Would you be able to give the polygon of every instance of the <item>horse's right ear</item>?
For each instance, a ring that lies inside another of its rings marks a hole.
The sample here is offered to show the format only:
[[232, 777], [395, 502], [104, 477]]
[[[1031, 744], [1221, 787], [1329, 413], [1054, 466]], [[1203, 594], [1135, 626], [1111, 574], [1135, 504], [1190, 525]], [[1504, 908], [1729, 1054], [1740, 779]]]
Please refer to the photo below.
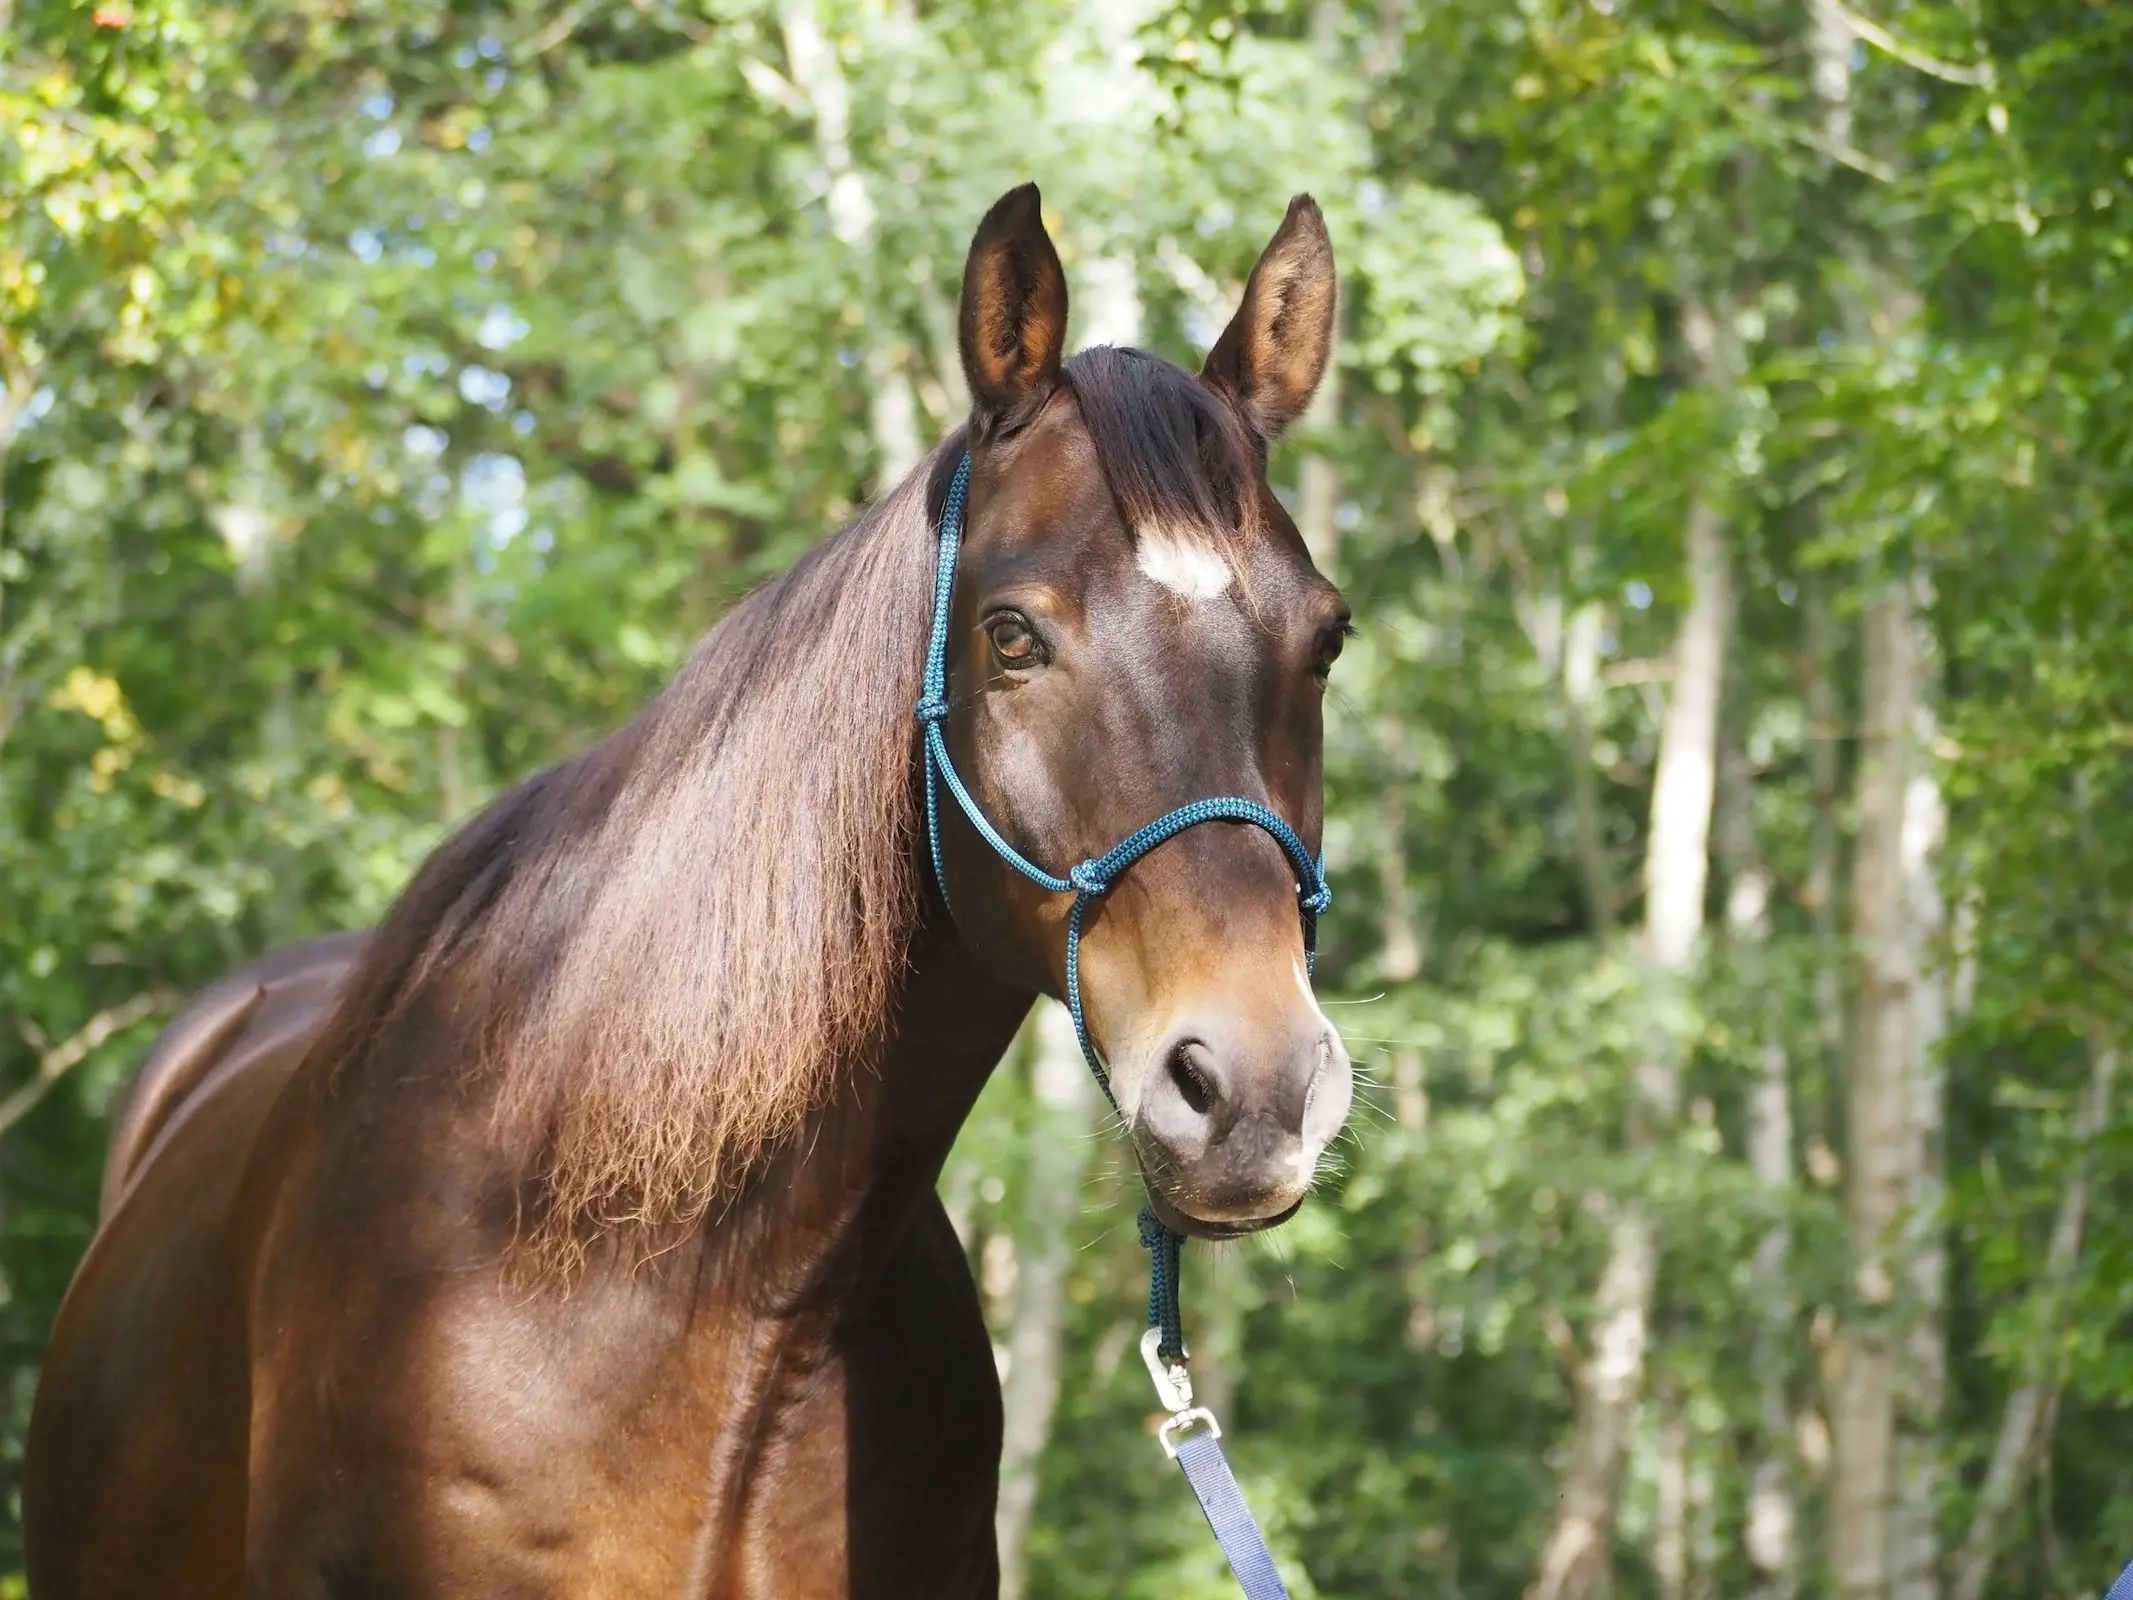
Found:
[[1059, 382], [1067, 313], [1066, 280], [1056, 251], [1043, 226], [1038, 186], [1028, 183], [1008, 192], [989, 211], [977, 229], [966, 264], [962, 287], [959, 334], [961, 360], [973, 402], [972, 435], [980, 443], [1021, 427], [1032, 419]]

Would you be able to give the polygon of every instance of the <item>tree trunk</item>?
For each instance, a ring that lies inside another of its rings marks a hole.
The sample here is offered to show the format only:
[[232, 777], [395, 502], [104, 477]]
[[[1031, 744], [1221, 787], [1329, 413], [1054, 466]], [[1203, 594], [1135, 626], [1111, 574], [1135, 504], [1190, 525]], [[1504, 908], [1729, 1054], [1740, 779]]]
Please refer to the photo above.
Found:
[[[787, 0], [781, 9], [781, 24], [790, 76], [814, 112], [816, 153], [822, 167], [832, 231], [862, 265], [863, 292], [875, 303], [867, 308], [877, 319], [885, 314], [874, 270], [876, 207], [850, 146], [850, 93], [834, 43], [823, 34], [812, 0]], [[868, 338], [863, 357], [868, 386], [870, 429], [876, 453], [877, 493], [899, 482], [925, 454], [918, 424], [919, 409], [908, 369], [909, 352], [902, 340], [874, 330]]]
[[[1797, 1541], [1798, 1508], [1793, 1456], [1790, 1389], [1795, 1311], [1791, 1274], [1793, 1235], [1790, 1211], [1794, 1198], [1792, 1075], [1779, 1006], [1765, 998], [1753, 1020], [1758, 1070], [1748, 1097], [1746, 1139], [1749, 1168], [1765, 1197], [1770, 1219], [1756, 1247], [1750, 1270], [1756, 1319], [1754, 1367], [1758, 1394], [1755, 1453], [1747, 1492], [1745, 1545], [1758, 1579], [1754, 1600], [1794, 1600], [1799, 1588]], [[1769, 996], [1775, 991], [1767, 953], [1772, 878], [1755, 838], [1753, 775], [1742, 740], [1734, 739], [1721, 772], [1719, 853], [1727, 868], [1726, 925], [1744, 987], [1752, 995]], [[1747, 716], [1736, 717], [1744, 735]]]
[[[1307, 451], [1299, 461], [1297, 491], [1297, 529], [1315, 565], [1329, 578], [1338, 581], [1339, 557], [1338, 509], [1340, 493], [1339, 473], [1331, 461], [1315, 449]], [[1339, 424], [1338, 368], [1327, 371], [1304, 414], [1302, 431], [1306, 439], [1316, 444]]]
[[1939, 1513], [1945, 1472], [1942, 1432], [1947, 1386], [1946, 1313], [1947, 1262], [1945, 1145], [1946, 1069], [1941, 1046], [1947, 1030], [1948, 994], [1945, 910], [1936, 873], [1946, 814], [1929, 755], [1935, 728], [1928, 668], [1935, 656], [1929, 622], [1915, 608], [1909, 616], [1915, 677], [1901, 841], [1906, 917], [1906, 961], [1913, 976], [1907, 1053], [1902, 1063], [1910, 1122], [1902, 1245], [1908, 1276], [1902, 1367], [1898, 1374], [1891, 1600], [1940, 1600], [1942, 1565]]
[[1143, 312], [1135, 263], [1126, 256], [1104, 254], [1089, 257], [1080, 268], [1074, 303], [1076, 321], [1081, 329], [1083, 345], [1133, 346], [1142, 338]]
[[1688, 1584], [1689, 1434], [1678, 1395], [1661, 1395], [1655, 1471], [1655, 1520], [1652, 1557], [1660, 1600], [1686, 1600]]
[[[1701, 934], [1714, 794], [1718, 717], [1731, 606], [1721, 513], [1708, 495], [1698, 495], [1689, 508], [1685, 539], [1691, 597], [1676, 639], [1674, 680], [1660, 734], [1645, 861], [1645, 918], [1639, 955], [1650, 980], [1656, 1013], [1636, 1082], [1628, 1141], [1631, 1150], [1655, 1151], [1678, 1112], [1682, 1045], [1676, 1017]], [[1560, 1504], [1527, 1600], [1592, 1600], [1605, 1586], [1622, 1460], [1641, 1386], [1659, 1258], [1655, 1219], [1641, 1197], [1618, 1202], [1609, 1226], [1608, 1256], [1597, 1295], [1593, 1353], [1579, 1371], [1576, 1421], [1560, 1476]]]
[[[1821, 1082], [1829, 1095], [1840, 1078], [1846, 1040], [1838, 918], [1840, 860], [1839, 789], [1840, 711], [1835, 686], [1835, 621], [1823, 576], [1812, 571], [1802, 577], [1801, 594], [1807, 661], [1805, 708], [1807, 723], [1806, 753], [1812, 803], [1808, 895], [1813, 944], [1812, 988]], [[1826, 1114], [1811, 1124], [1812, 1132], [1833, 1151], [1838, 1134]]]
[[[1946, 985], [1938, 966], [1945, 917], [1933, 875], [1943, 822], [1939, 791], [1926, 757], [1933, 731], [1928, 683], [1933, 641], [1922, 613], [1926, 588], [1921, 575], [1885, 579], [1865, 611], [1861, 756], [1856, 785], [1858, 827], [1851, 900], [1856, 1009], [1847, 1095], [1847, 1209], [1854, 1263], [1853, 1304], [1837, 1335], [1829, 1550], [1838, 1600], [1934, 1600], [1939, 1592], [1940, 1419], [1945, 1391], [1942, 1131], [1944, 1083], [1938, 1044], [1945, 1025]], [[1841, 0], [1809, 0], [1809, 52], [1827, 149], [1846, 150], [1853, 143], [1852, 56], [1858, 35]], [[1862, 349], [1887, 347], [1915, 317], [1916, 297], [1847, 230], [1839, 238], [1851, 281], [1874, 286], [1869, 295], [1841, 287], [1839, 309], [1851, 344]]]
[[26, 369], [17, 370], [6, 347], [0, 347], [0, 361], [6, 364], [0, 371], [0, 750], [5, 750], [14, 717], [12, 666], [15, 654], [8, 642], [6, 585], [8, 576], [9, 506], [7, 499], [8, 458], [17, 427], [34, 393], [32, 378]]
[[1714, 1445], [1706, 1435], [1698, 1439], [1702, 1446], [1691, 1458], [1689, 1480], [1691, 1575], [1687, 1590], [1688, 1600], [1710, 1600], [1721, 1558], [1717, 1484], [1718, 1468], [1714, 1461]]
[[1864, 619], [1865, 679], [1852, 911], [1857, 970], [1857, 1033], [1848, 1094], [1848, 1220], [1854, 1258], [1853, 1308], [1839, 1332], [1830, 1547], [1837, 1594], [1844, 1600], [1929, 1600], [1938, 1590], [1934, 1513], [1938, 1492], [1937, 1422], [1944, 1382], [1941, 1324], [1942, 1287], [1939, 1044], [1944, 1008], [1941, 979], [1933, 967], [1942, 911], [1931, 873], [1941, 828], [1940, 796], [1924, 756], [1932, 729], [1924, 679], [1931, 648], [1919, 615], [1919, 582], [1898, 580], [1873, 599]]
[[2049, 1421], [2059, 1382], [2059, 1341], [2064, 1325], [2064, 1297], [2080, 1261], [2086, 1216], [2093, 1192], [2093, 1145], [2106, 1124], [2119, 1060], [2118, 1048], [2091, 1046], [2089, 1082], [2074, 1125], [2076, 1148], [2071, 1173], [2057, 1209], [2040, 1293], [2048, 1303], [2035, 1343], [2024, 1355], [2021, 1382], [2008, 1399], [1973, 1518], [1954, 1568], [1949, 1600], [1983, 1600], [1998, 1554], [2005, 1527], [2038, 1459], [2050, 1450]]
[[1760, 1577], [1756, 1600], [1793, 1600], [1799, 1588], [1797, 1487], [1794, 1469], [1788, 1375], [1796, 1342], [1791, 1278], [1792, 1228], [1786, 1209], [1793, 1202], [1792, 1141], [1789, 1062], [1775, 1022], [1767, 1023], [1760, 1051], [1761, 1071], [1750, 1100], [1749, 1157], [1754, 1176], [1769, 1198], [1773, 1217], [1757, 1246], [1752, 1267], [1757, 1312], [1756, 1351], [1759, 1396], [1757, 1457], [1749, 1487], [1746, 1549]]
[[[1656, 971], [1674, 978], [1690, 970], [1701, 933], [1715, 783], [1716, 743], [1726, 641], [1732, 610], [1720, 512], [1705, 498], [1689, 509], [1686, 539], [1691, 601], [1676, 638], [1674, 682], [1659, 743], [1645, 865], [1646, 909], [1643, 958]], [[1651, 1104], [1670, 1117], [1678, 1094], [1678, 1051], [1656, 1052], [1646, 1079]]]
[[1014, 1308], [1008, 1336], [1001, 1463], [996, 1518], [1002, 1600], [1018, 1600], [1027, 1591], [1026, 1540], [1036, 1500], [1040, 1466], [1058, 1396], [1071, 1241], [1091, 1139], [1091, 1086], [1067, 1010], [1054, 1002], [1042, 1002], [1034, 1018], [1036, 1045], [1032, 1067], [1032, 1110], [1026, 1145], [1027, 1168]]
[[[1838, 944], [1839, 860], [1839, 706], [1835, 687], [1836, 623], [1823, 574], [1811, 570], [1803, 579], [1802, 603], [1808, 664], [1806, 711], [1808, 724], [1807, 757], [1813, 801], [1809, 894], [1815, 944], [1814, 996], [1822, 1073], [1827, 1090], [1825, 1113], [1834, 1113], [1846, 1046], [1843, 988]], [[1809, 0], [1809, 36], [1812, 88], [1821, 105], [1824, 138], [1830, 150], [1847, 149], [1852, 138], [1851, 57], [1855, 39], [1839, 8], [1823, 0]], [[1839, 308], [1849, 336], [1858, 338], [1862, 321], [1841, 290]], [[1823, 1125], [1816, 1133], [1833, 1141], [1842, 1135], [1837, 1127]]]
[[1594, 768], [1594, 733], [1603, 710], [1599, 671], [1604, 615], [1598, 604], [1587, 603], [1574, 612], [1565, 631], [1561, 677], [1570, 760], [1576, 847], [1590, 933], [1597, 943], [1612, 936], [1615, 916], [1612, 870], [1606, 853], [1597, 774]]
[[1641, 1380], [1651, 1302], [1656, 1281], [1657, 1255], [1653, 1220], [1643, 1204], [1619, 1204], [1609, 1226], [1607, 1259], [1595, 1297], [1596, 1330], [1592, 1352], [1577, 1372], [1578, 1414], [1560, 1474], [1560, 1502], [1528, 1600], [1590, 1600], [1604, 1593], [1613, 1524], [1615, 1494]]
[[[470, 552], [462, 550], [456, 558], [452, 571], [443, 634], [450, 651], [451, 669], [450, 693], [455, 703], [460, 703], [464, 694], [463, 663], [474, 618], [473, 584], [468, 565]], [[457, 826], [470, 809], [471, 799], [461, 728], [448, 720], [437, 730], [440, 816], [447, 826]]]

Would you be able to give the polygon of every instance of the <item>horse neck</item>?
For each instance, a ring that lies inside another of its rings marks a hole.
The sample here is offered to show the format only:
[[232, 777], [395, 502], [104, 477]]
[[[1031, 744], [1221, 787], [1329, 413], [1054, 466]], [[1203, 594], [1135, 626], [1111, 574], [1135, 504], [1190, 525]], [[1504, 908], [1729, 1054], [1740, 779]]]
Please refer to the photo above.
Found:
[[765, 1252], [828, 1289], [865, 1270], [880, 1250], [893, 1243], [932, 1187], [986, 1080], [1011, 1043], [1035, 996], [986, 973], [934, 902], [915, 940], [881, 1049], [869, 1062], [850, 1064], [832, 1101], [814, 1113], [770, 1161], [723, 1224], [715, 1220], [705, 1239], [710, 1251], [734, 1248], [760, 1261]]

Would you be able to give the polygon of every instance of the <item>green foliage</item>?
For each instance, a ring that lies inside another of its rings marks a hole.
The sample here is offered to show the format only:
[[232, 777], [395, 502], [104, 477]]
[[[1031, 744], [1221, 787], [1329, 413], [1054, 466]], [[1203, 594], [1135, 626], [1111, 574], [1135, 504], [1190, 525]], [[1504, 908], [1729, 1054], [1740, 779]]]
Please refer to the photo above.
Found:
[[[2070, 1287], [2045, 1287], [2042, 1243], [2080, 1149], [2070, 1130], [2090, 1050], [2123, 1037], [2133, 996], [2125, 810], [2132, 711], [2133, 173], [2120, 138], [2129, 17], [2088, 0], [1893, 7], [1896, 55], [1858, 46], [1850, 146], [1830, 148], [1794, 8], [1685, 5], [830, 3], [816, 9], [847, 98], [846, 157], [788, 40], [796, 6], [586, 3], [0, 4], [0, 1091], [43, 1098], [0, 1138], [4, 1472], [10, 1473], [45, 1331], [90, 1227], [107, 1109], [158, 1018], [247, 954], [376, 915], [446, 825], [512, 779], [596, 738], [651, 693], [725, 604], [862, 504], [880, 475], [882, 385], [906, 385], [927, 439], [959, 419], [951, 308], [969, 226], [1008, 183], [1038, 177], [1078, 296], [1129, 273], [1148, 344], [1185, 360], [1205, 348], [1288, 193], [1313, 188], [1331, 220], [1347, 294], [1338, 392], [1273, 464], [1295, 508], [1308, 452], [1338, 479], [1330, 559], [1364, 623], [1333, 695], [1328, 850], [1339, 893], [1322, 970], [1370, 1088], [1324, 1199], [1274, 1240], [1189, 1258], [1187, 1312], [1227, 1354], [1237, 1463], [1304, 1596], [1520, 1595], [1547, 1523], [1609, 1217], [1639, 1199], [1666, 1238], [1658, 1327], [1617, 1538], [1616, 1593], [1658, 1596], [1659, 1436], [1685, 1437], [1700, 1593], [1748, 1593], [1743, 1526], [1759, 1399], [1752, 1254], [1774, 1221], [1794, 1228], [1789, 1398], [1813, 1506], [1828, 1329], [1848, 1294], [1837, 1180], [1843, 1073], [1821, 1030], [1816, 975], [1844, 957], [1817, 922], [1811, 861], [1819, 741], [1851, 766], [1856, 604], [1888, 572], [1929, 568], [1964, 1015], [1949, 1039], [1951, 1537], [1963, 1529], [2003, 1400], [2041, 1340], [2063, 1352], [2052, 1492], [2009, 1538], [2004, 1593], [2095, 1588], [2133, 1547], [2121, 1437], [2133, 1394], [2133, 1142], [2100, 1140], [2093, 1237]], [[1217, 1558], [1146, 1432], [1130, 1178], [1117, 1155], [1084, 1196], [1063, 1389], [1031, 1551], [1036, 1595], [1224, 1594]], [[1611, 925], [1633, 921], [1689, 503], [1720, 506], [1742, 593], [1728, 694], [1741, 851], [1721, 836], [1705, 964], [1687, 993], [1652, 993], [1616, 932], [1596, 935], [1577, 812], [1586, 776]], [[947, 1181], [975, 1241], [1014, 1236], [1029, 1116], [1019, 1065], [989, 1091]], [[1684, 1117], [1657, 1155], [1623, 1147], [1638, 1046], [1658, 1025], [1690, 1041]], [[1791, 1061], [1798, 1186], [1774, 1196], [1746, 1168], [1749, 1088], [1770, 1045]], [[1580, 607], [1604, 626], [1583, 773], [1564, 658]], [[1810, 725], [1814, 606], [1831, 616], [1838, 728]], [[1722, 917], [1752, 858], [1773, 880], [1760, 934]]]

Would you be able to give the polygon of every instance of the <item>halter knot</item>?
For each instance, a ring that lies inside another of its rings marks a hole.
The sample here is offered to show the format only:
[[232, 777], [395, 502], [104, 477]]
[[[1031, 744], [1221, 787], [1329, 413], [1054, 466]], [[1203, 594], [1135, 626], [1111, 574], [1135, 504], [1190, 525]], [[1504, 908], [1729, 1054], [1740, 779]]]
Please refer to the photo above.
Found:
[[1307, 914], [1314, 917], [1322, 915], [1331, 907], [1333, 897], [1330, 884], [1321, 879], [1316, 889], [1310, 893], [1303, 895], [1300, 900], [1300, 907]]
[[1069, 869], [1067, 876], [1069, 882], [1077, 892], [1090, 898], [1101, 898], [1107, 894], [1110, 886], [1109, 882], [1096, 872], [1097, 861], [1092, 858], [1078, 863]]
[[1136, 1219], [1139, 1241], [1143, 1249], [1154, 1251], [1164, 1240], [1164, 1236], [1170, 1232], [1156, 1215], [1151, 1207], [1143, 1207]]
[[944, 694], [928, 694], [918, 702], [914, 710], [915, 719], [922, 723], [936, 723], [946, 719], [950, 710], [949, 704]]

